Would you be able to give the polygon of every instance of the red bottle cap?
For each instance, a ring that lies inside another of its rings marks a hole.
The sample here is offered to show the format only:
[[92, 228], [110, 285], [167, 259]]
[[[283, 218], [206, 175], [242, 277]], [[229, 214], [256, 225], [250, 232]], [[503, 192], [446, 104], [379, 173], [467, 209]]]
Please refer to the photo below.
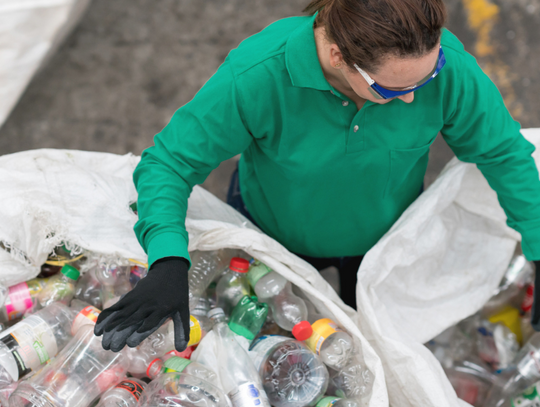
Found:
[[301, 321], [293, 327], [292, 332], [293, 336], [299, 341], [304, 341], [310, 338], [313, 333], [313, 329], [311, 325], [308, 321]]
[[233, 257], [230, 262], [230, 264], [229, 268], [234, 271], [242, 273], [247, 273], [249, 269], [249, 262], [243, 258]]

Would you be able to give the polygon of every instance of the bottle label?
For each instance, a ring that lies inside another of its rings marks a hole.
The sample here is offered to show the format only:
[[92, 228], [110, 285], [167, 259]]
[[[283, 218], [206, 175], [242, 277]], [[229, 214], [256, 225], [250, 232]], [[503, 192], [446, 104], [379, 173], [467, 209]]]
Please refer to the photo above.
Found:
[[277, 344], [291, 339], [289, 338], [277, 335], [265, 335], [257, 339], [252, 345], [248, 353], [255, 366], [257, 371], [259, 371], [260, 367], [268, 352], [271, 348]]
[[96, 322], [100, 314], [100, 310], [92, 306], [87, 306], [78, 313], [74, 320], [72, 324], [71, 330], [71, 334], [74, 336], [81, 327], [85, 325], [95, 325]]
[[11, 287], [10, 288], [5, 303], [7, 318], [10, 321], [17, 318], [22, 316], [27, 310], [32, 308], [33, 304], [30, 290], [28, 284], [24, 282]]
[[55, 356], [58, 350], [56, 340], [53, 332], [51, 328], [43, 319], [36, 315], [32, 315], [0, 334], [0, 340], [8, 347], [12, 354], [16, 363], [17, 370], [11, 369], [7, 371], [15, 381], [32, 370], [35, 370], [51, 358]]
[[534, 297], [534, 284], [531, 284], [527, 286], [526, 293], [521, 305], [521, 308], [524, 313], [526, 313], [532, 309]]
[[115, 386], [117, 388], [123, 389], [131, 393], [136, 400], [139, 401], [141, 394], [144, 390], [142, 386], [138, 383], [134, 381], [130, 380], [124, 380]]
[[521, 375], [530, 378], [536, 378], [540, 379], [540, 355], [538, 351], [533, 348], [526, 354], [526, 356], [521, 359], [517, 366], [517, 369]]
[[316, 407], [330, 407], [334, 405], [340, 398], [338, 397], [326, 397], [322, 399], [317, 403]]
[[319, 355], [322, 346], [325, 340], [331, 335], [339, 331], [343, 331], [330, 319], [326, 317], [315, 322], [312, 326], [313, 330], [313, 334], [304, 343], [315, 353]]
[[511, 399], [511, 407], [536, 407], [540, 406], [540, 381], [526, 390], [519, 396]]
[[251, 382], [247, 382], [242, 384], [228, 394], [229, 397], [233, 406], [234, 407], [271, 407], [265, 393], [256, 383]]
[[199, 343], [202, 337], [202, 331], [201, 326], [198, 320], [192, 315], [190, 315], [190, 340], [188, 343], [188, 347], [191, 346], [195, 345]]

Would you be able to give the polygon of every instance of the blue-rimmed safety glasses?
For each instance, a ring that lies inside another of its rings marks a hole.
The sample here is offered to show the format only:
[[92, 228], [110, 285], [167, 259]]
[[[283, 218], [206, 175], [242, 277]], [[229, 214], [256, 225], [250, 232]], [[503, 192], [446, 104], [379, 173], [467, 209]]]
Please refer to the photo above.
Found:
[[391, 99], [415, 91], [424, 86], [436, 77], [445, 65], [446, 61], [442, 46], [440, 46], [439, 51], [438, 60], [432, 72], [421, 81], [415, 85], [398, 91], [387, 89], [378, 84], [364, 71], [355, 64], [354, 65], [355, 67], [368, 83], [370, 86], [369, 90], [376, 99]]

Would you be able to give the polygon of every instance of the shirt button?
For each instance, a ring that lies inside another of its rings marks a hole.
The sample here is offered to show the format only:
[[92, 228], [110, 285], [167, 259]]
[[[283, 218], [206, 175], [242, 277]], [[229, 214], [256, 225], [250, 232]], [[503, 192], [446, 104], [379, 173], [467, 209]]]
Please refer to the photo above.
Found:
[[345, 107], [348, 106], [349, 102], [347, 101], [342, 101], [342, 105]]
[[357, 132], [359, 128], [358, 124], [357, 126], [356, 124], [353, 129], [355, 133], [356, 132]]

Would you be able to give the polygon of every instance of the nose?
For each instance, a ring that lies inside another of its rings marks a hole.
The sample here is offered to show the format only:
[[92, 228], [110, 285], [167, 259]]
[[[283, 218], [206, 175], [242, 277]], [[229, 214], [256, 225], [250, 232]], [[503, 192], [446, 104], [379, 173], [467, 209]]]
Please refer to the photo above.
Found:
[[398, 99], [399, 99], [405, 102], [405, 103], [409, 103], [413, 102], [414, 98], [414, 92], [411, 92], [404, 95], [399, 96]]

